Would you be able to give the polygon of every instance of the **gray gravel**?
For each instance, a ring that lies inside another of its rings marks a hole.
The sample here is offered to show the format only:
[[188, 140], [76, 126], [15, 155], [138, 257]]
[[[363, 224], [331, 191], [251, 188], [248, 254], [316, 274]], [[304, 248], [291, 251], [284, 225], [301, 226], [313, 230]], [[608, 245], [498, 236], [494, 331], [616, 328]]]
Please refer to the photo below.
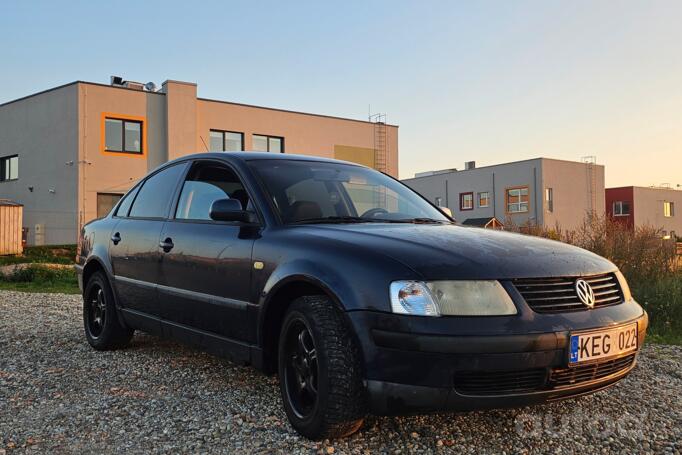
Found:
[[514, 410], [392, 418], [369, 418], [361, 432], [344, 440], [313, 442], [300, 438], [288, 424], [280, 403], [277, 379], [182, 346], [142, 334], [136, 335], [130, 349], [114, 352], [99, 353], [88, 347], [82, 332], [80, 296], [50, 294], [31, 294], [0, 291], [0, 455], [17, 452], [84, 453], [389, 453], [438, 452], [461, 453], [679, 453], [682, 449], [682, 348], [671, 346], [646, 346], [634, 374], [608, 391], [574, 400]]

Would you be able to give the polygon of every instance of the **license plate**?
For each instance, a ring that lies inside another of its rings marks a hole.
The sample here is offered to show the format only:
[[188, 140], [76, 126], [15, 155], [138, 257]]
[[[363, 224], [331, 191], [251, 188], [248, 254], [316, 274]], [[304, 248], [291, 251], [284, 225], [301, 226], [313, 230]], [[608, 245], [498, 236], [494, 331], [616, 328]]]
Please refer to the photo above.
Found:
[[583, 333], [571, 334], [570, 339], [569, 364], [585, 363], [596, 360], [614, 357], [637, 350], [638, 344], [637, 333], [637, 323], [627, 325], [611, 329], [605, 329]]

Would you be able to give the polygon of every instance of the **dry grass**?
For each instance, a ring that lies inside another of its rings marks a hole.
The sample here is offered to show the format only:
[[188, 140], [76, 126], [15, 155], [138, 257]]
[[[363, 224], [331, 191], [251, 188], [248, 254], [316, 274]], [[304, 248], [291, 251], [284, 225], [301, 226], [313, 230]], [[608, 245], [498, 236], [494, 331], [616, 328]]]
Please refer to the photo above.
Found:
[[610, 260], [619, 267], [628, 280], [634, 296], [649, 314], [651, 331], [654, 340], [682, 345], [682, 259], [676, 254], [674, 241], [662, 239], [662, 230], [649, 226], [638, 227], [634, 231], [626, 229], [624, 225], [607, 217], [587, 216], [576, 231], [565, 231], [559, 226], [550, 229], [537, 226], [517, 226], [512, 223], [504, 224], [507, 230], [545, 237], [575, 245], [596, 253]]

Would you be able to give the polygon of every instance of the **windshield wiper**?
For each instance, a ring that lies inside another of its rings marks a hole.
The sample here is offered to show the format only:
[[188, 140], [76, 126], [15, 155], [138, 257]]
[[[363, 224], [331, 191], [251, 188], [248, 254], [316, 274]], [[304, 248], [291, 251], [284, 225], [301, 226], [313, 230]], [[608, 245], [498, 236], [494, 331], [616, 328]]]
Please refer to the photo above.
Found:
[[397, 222], [417, 224], [451, 224], [451, 222], [447, 220], [439, 220], [430, 218], [422, 217], [413, 218], [407, 219], [396, 220]]
[[291, 224], [311, 224], [326, 223], [330, 224], [355, 223], [364, 223], [377, 222], [378, 220], [371, 219], [353, 216], [327, 216], [329, 217], [312, 218], [304, 219], [291, 222]]

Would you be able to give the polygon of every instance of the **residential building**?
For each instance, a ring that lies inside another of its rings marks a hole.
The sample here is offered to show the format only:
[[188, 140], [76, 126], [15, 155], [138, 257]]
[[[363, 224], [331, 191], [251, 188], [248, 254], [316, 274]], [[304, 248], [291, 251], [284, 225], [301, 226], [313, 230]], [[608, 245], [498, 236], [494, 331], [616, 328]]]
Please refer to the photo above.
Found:
[[646, 187], [629, 186], [625, 187], [611, 188], [606, 189], [606, 206], [608, 215], [614, 219], [625, 224], [631, 229], [647, 225], [662, 229], [664, 236], [682, 236], [682, 191], [670, 188], [660, 187]]
[[437, 205], [450, 208], [456, 220], [469, 225], [480, 223], [480, 219], [497, 219], [503, 224], [528, 225], [538, 225], [552, 228], [557, 226], [569, 230], [577, 228], [588, 213], [603, 214], [605, 197], [604, 182], [604, 166], [596, 164], [593, 160], [586, 162], [576, 162], [544, 158], [526, 160], [482, 167], [476, 167], [474, 162], [467, 162], [464, 170], [452, 169], [415, 174], [415, 178], [403, 180], [403, 182]]
[[197, 97], [197, 84], [168, 80], [158, 92], [152, 84], [141, 84], [112, 77], [112, 85], [77, 81], [0, 105], [0, 198], [10, 199], [24, 205], [23, 226], [29, 229], [28, 244], [50, 244], [75, 243], [80, 226], [91, 219], [106, 214], [126, 190], [147, 173], [164, 162], [191, 153], [210, 151], [250, 150], [274, 153], [295, 153], [348, 160], [377, 168], [394, 176], [398, 176], [398, 127], [381, 122], [372, 122], [248, 105]]

